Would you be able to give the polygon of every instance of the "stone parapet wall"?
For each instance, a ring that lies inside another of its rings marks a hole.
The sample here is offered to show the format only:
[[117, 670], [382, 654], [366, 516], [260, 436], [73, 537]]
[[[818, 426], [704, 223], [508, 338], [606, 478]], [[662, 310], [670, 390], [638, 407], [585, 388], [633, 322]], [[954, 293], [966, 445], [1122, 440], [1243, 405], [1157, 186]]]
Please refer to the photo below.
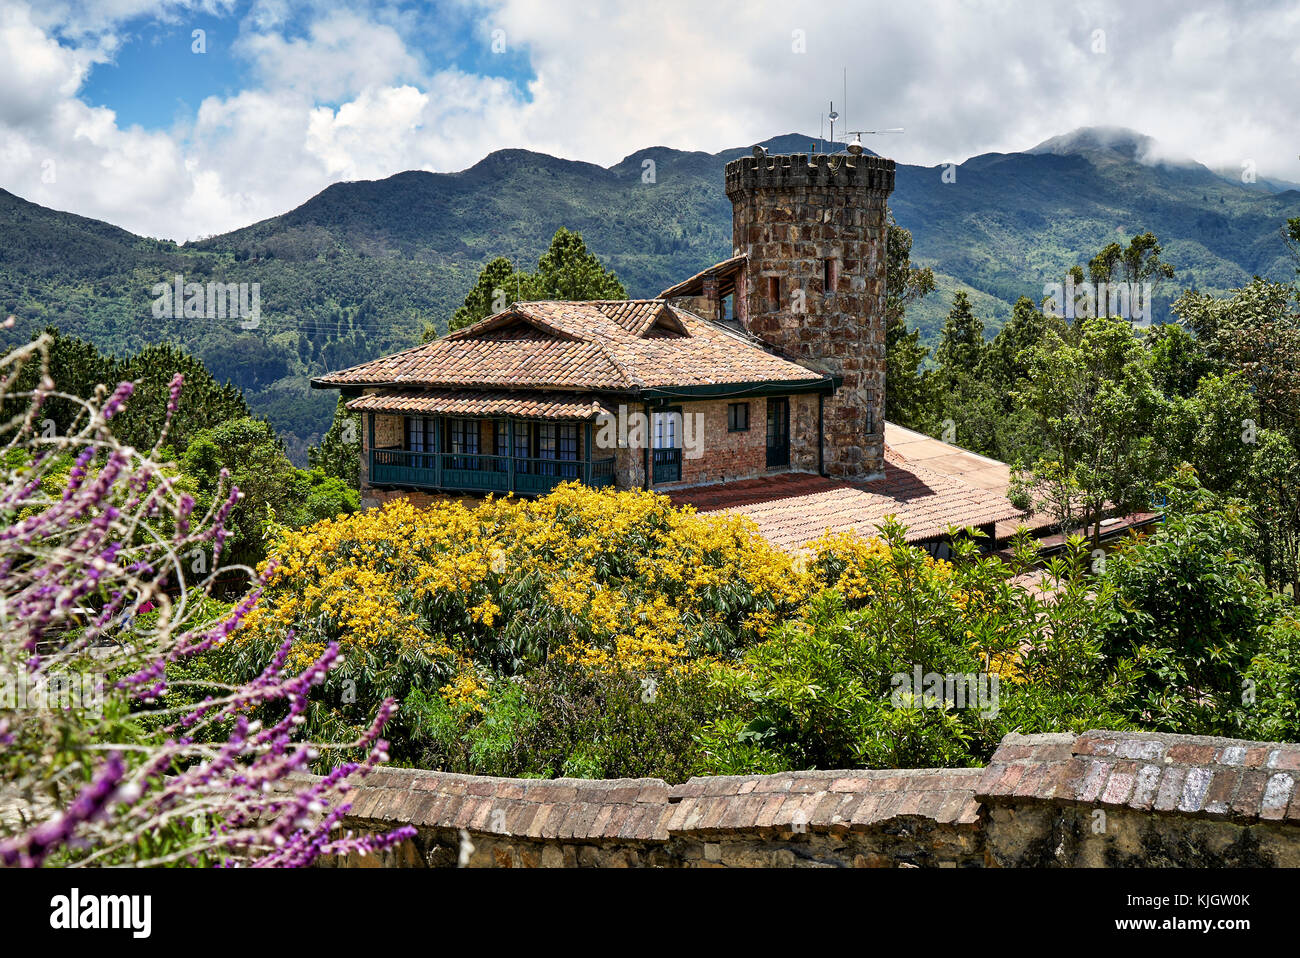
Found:
[[886, 158], [866, 155], [788, 154], [742, 157], [728, 162], [724, 170], [726, 194], [730, 197], [745, 191], [759, 189], [828, 188], [842, 189], [857, 188], [892, 192], [895, 185], [895, 161]]
[[383, 855], [324, 862], [325, 866], [618, 867], [879, 867], [1300, 866], [1300, 745], [1198, 737], [1093, 731], [1079, 735], [1007, 736], [986, 768], [788, 772], [774, 775], [699, 777], [675, 786], [660, 780], [517, 780], [388, 768], [377, 770], [358, 788], [346, 828], [375, 833], [409, 823], [418, 837]]

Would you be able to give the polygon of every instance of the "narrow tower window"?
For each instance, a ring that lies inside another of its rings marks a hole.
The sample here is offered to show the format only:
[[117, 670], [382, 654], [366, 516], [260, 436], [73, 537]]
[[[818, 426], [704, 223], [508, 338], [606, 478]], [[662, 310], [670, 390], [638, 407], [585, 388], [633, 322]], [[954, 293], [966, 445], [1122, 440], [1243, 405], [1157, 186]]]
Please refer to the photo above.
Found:
[[780, 278], [777, 276], [767, 276], [767, 295], [770, 309], [777, 310], [781, 309]]
[[827, 258], [822, 260], [823, 270], [823, 290], [825, 295], [832, 295], [836, 290], [838, 282], [839, 263], [837, 259], [833, 258]]

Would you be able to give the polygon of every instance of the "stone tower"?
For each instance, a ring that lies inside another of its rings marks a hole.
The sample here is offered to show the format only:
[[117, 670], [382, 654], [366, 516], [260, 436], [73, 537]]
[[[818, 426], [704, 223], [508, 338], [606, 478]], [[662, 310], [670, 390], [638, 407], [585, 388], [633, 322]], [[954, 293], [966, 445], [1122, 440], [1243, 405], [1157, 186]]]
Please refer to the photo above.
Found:
[[733, 253], [746, 255], [743, 301], [735, 305], [746, 330], [790, 356], [842, 378], [842, 385], [824, 403], [823, 464], [828, 475], [852, 479], [875, 478], [884, 471], [885, 311], [887, 259], [887, 198], [894, 188], [895, 162], [866, 155], [856, 145], [848, 155], [768, 155], [757, 146], [753, 156], [730, 161], [725, 168], [726, 193], [733, 205]]

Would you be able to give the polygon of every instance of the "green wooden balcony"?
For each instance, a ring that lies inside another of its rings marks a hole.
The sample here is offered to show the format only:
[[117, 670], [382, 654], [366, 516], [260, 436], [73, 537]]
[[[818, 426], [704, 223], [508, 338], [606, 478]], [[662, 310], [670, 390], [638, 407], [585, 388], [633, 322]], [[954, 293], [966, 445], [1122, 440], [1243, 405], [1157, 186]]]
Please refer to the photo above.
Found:
[[615, 474], [615, 457], [590, 460], [567, 460], [454, 453], [434, 453], [395, 449], [373, 449], [369, 457], [369, 482], [376, 486], [398, 486], [460, 492], [512, 492], [523, 495], [542, 495], [564, 482], [578, 480], [592, 487], [613, 486]]

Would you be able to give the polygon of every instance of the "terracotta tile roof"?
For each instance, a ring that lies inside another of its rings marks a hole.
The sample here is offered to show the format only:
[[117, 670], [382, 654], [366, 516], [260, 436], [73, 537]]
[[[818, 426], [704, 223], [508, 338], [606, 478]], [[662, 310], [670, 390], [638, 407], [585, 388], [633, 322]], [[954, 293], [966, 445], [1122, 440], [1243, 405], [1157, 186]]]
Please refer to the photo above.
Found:
[[368, 394], [350, 401], [347, 406], [350, 410], [361, 411], [414, 414], [442, 414], [472, 416], [505, 416], [525, 418], [567, 420], [591, 420], [605, 412], [614, 412], [594, 397], [543, 393], [518, 393], [498, 391], [478, 392], [463, 390], [421, 390], [396, 392], [388, 391]]
[[668, 494], [676, 505], [693, 504], [700, 512], [723, 510], [749, 517], [757, 524], [762, 535], [781, 549], [798, 550], [828, 532], [856, 531], [864, 535], [877, 535], [877, 526], [891, 514], [908, 527], [907, 537], [910, 542], [942, 536], [949, 525], [976, 526], [1013, 518], [1021, 513], [1002, 496], [967, 484], [958, 479], [907, 463], [891, 451], [886, 451], [885, 478], [866, 483], [854, 483], [807, 474], [782, 474], [714, 486], [672, 491]]
[[927, 468], [931, 471], [958, 478], [971, 485], [1005, 496], [1010, 479], [1010, 468], [1007, 464], [887, 421], [885, 427], [885, 444], [905, 461]]
[[705, 278], [715, 277], [721, 280], [732, 280], [747, 263], [747, 255], [741, 254], [713, 265], [685, 280], [666, 289], [659, 294], [659, 299], [668, 299], [680, 296], [698, 295], [702, 292]]
[[330, 387], [359, 385], [469, 386], [515, 389], [561, 389], [629, 392], [644, 389], [765, 382], [812, 383], [826, 378], [825, 374], [773, 354], [746, 335], [722, 327], [659, 300], [518, 303], [503, 312], [440, 339], [315, 379], [312, 385]]

